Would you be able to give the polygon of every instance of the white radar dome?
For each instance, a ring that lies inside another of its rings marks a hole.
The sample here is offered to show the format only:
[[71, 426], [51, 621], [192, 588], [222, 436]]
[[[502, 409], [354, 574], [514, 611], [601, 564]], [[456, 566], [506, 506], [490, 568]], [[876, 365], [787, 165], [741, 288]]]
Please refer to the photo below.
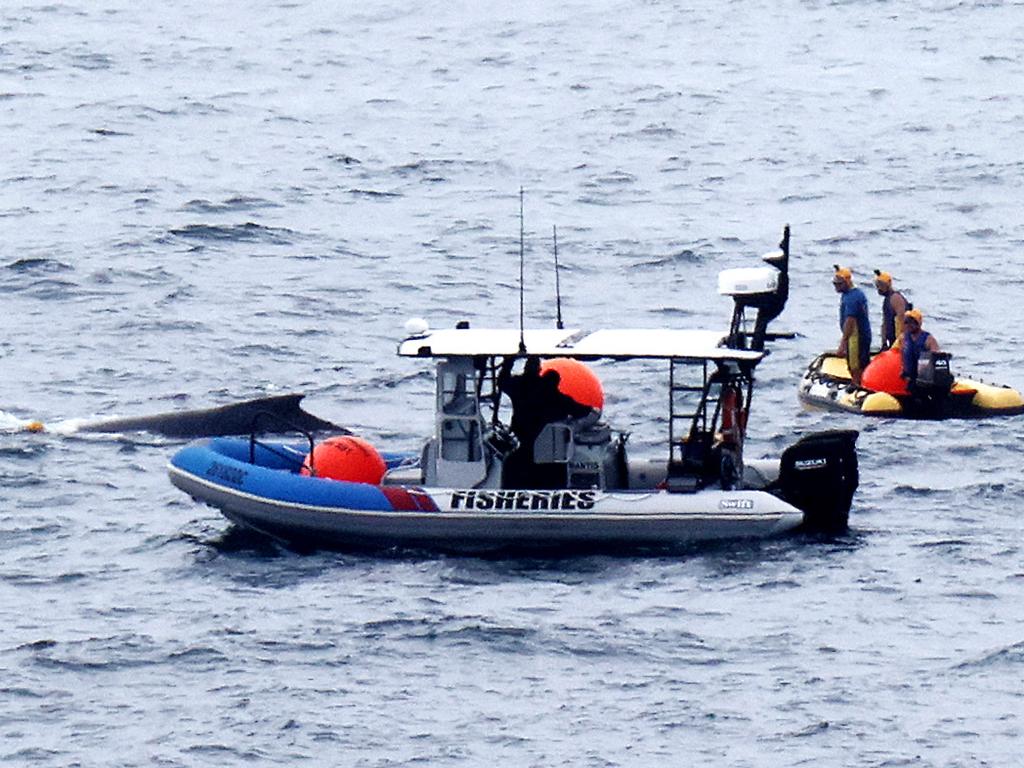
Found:
[[404, 329], [408, 337], [416, 337], [426, 335], [429, 330], [429, 324], [424, 318], [415, 317], [407, 320], [404, 325]]

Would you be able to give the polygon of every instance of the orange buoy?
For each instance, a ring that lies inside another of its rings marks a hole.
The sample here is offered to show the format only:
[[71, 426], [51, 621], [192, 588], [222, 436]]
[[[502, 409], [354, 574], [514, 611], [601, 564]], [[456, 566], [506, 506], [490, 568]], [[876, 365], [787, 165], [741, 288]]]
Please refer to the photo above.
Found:
[[900, 376], [902, 369], [902, 357], [900, 348], [890, 348], [874, 356], [863, 372], [861, 382], [863, 387], [874, 391], [887, 393], [893, 395], [905, 395], [909, 394], [906, 381]]
[[603, 388], [597, 375], [586, 365], [578, 360], [570, 358], [553, 358], [542, 362], [540, 372], [542, 376], [548, 370], [557, 371], [560, 377], [558, 390], [580, 404], [601, 410], [604, 402]]
[[360, 483], [379, 484], [386, 470], [386, 464], [376, 449], [367, 441], [358, 437], [346, 435], [327, 438], [315, 446], [311, 454], [307, 454], [301, 474], [309, 477], [311, 465], [316, 477]]

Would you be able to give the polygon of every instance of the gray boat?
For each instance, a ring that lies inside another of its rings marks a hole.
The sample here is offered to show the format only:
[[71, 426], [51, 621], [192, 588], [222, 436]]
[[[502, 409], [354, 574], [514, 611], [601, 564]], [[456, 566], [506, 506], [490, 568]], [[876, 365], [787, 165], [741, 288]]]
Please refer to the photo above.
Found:
[[[171, 459], [170, 481], [194, 498], [219, 508], [230, 520], [286, 541], [314, 547], [420, 547], [454, 551], [671, 547], [712, 540], [775, 536], [798, 528], [843, 531], [858, 481], [855, 431], [831, 431], [804, 436], [772, 460], [744, 460], [744, 444], [756, 369], [773, 337], [767, 326], [783, 309], [788, 295], [789, 227], [778, 251], [765, 255], [764, 266], [727, 270], [719, 275], [719, 292], [735, 302], [729, 330], [472, 328], [465, 324], [433, 331], [421, 320], [409, 321], [398, 355], [432, 363], [436, 377], [434, 434], [414, 454], [380, 454], [380, 474], [358, 482], [320, 467], [312, 435], [307, 444], [271, 443], [262, 437], [206, 439], [186, 446]], [[627, 433], [606, 421], [601, 388], [588, 363], [611, 360], [615, 366], [639, 363], [644, 375], [664, 375], [667, 431], [661, 456], [635, 456]]]

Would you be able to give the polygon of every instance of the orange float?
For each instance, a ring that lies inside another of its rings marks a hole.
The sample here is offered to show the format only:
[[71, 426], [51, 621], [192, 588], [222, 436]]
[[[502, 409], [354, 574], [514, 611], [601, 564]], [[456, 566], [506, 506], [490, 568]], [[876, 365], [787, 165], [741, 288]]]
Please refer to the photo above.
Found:
[[552, 358], [542, 362], [540, 371], [541, 375], [550, 370], [556, 371], [560, 377], [558, 389], [563, 394], [571, 398], [577, 403], [599, 410], [603, 408], [604, 397], [601, 382], [595, 373], [586, 365], [578, 360], [570, 358]]
[[902, 356], [900, 348], [891, 348], [875, 355], [862, 374], [861, 384], [864, 388], [893, 395], [908, 395], [907, 381], [900, 376], [902, 369]]
[[[300, 474], [308, 476], [314, 473], [316, 477], [360, 483], [379, 484], [386, 470], [386, 465], [379, 453], [367, 440], [358, 437], [347, 435], [328, 438], [315, 446], [311, 454], [307, 454]], [[314, 468], [311, 474], [310, 467]]]

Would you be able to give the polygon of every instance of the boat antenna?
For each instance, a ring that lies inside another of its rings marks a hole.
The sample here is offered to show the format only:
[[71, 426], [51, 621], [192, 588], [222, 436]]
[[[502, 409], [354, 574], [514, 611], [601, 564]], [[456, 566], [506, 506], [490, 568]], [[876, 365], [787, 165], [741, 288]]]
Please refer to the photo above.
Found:
[[555, 278], [556, 300], [556, 327], [560, 330], [564, 328], [561, 311], [559, 272], [557, 240], [557, 226], [553, 226], [553, 240], [554, 258]]
[[519, 251], [520, 259], [519, 292], [519, 314], [520, 328], [519, 351], [519, 355], [525, 355], [527, 351], [525, 343], [524, 324], [524, 211], [524, 191], [521, 185], [520, 190], [520, 247]]

